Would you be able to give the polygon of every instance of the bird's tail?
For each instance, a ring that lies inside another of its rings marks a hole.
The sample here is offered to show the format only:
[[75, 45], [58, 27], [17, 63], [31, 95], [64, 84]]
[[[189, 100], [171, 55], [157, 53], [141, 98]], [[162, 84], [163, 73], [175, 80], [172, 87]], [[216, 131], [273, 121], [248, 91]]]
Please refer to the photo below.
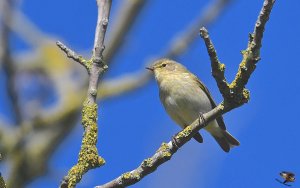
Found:
[[239, 141], [235, 138], [227, 131], [220, 128], [219, 129], [217, 132], [211, 132], [212, 135], [217, 142], [220, 146], [225, 152], [229, 152], [231, 147], [238, 146], [240, 145]]

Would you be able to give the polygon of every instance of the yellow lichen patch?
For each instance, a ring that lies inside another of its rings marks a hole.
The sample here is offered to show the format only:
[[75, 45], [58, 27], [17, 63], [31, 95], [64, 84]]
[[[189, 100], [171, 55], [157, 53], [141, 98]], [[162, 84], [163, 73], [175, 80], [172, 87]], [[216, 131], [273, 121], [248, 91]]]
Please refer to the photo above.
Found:
[[123, 182], [124, 181], [132, 179], [139, 180], [140, 178], [140, 174], [137, 172], [128, 172], [123, 174], [122, 174], [121, 178]]
[[97, 104], [89, 104], [87, 100], [84, 103], [82, 113], [82, 124], [84, 128], [84, 134], [81, 147], [79, 154], [79, 158], [77, 164], [71, 168], [71, 169], [68, 174], [68, 187], [75, 187], [75, 186], [81, 179], [84, 173], [85, 173], [90, 169], [95, 168], [101, 166], [105, 164], [105, 160], [101, 157], [98, 154], [97, 147], [96, 149], [97, 137]]
[[176, 135], [176, 139], [179, 139], [183, 137], [187, 137], [191, 134], [192, 130], [191, 126], [187, 126], [187, 127]]
[[123, 174], [122, 175], [122, 179], [126, 179], [124, 180], [129, 179], [130, 179], [131, 175], [132, 174], [128, 172]]
[[137, 180], [141, 179], [140, 178], [140, 174], [138, 172], [134, 172], [133, 174], [133, 178]]
[[78, 181], [79, 183], [80, 179], [81, 181], [82, 175], [84, 172], [84, 167], [80, 166], [82, 165], [76, 164], [78, 165], [73, 166], [70, 170], [68, 174], [68, 188], [74, 188]]
[[105, 164], [105, 159], [100, 156], [98, 156], [98, 162], [99, 166], [101, 166]]
[[86, 66], [88, 70], [90, 70], [93, 60], [93, 58], [91, 58], [91, 59], [85, 62], [85, 66]]
[[163, 157], [169, 157], [173, 154], [170, 153], [170, 149], [167, 143], [162, 143], [162, 144], [158, 150], [158, 152], [162, 152]]
[[142, 166], [148, 167], [152, 167], [153, 159], [152, 158], [148, 158], [146, 159], [142, 162]]
[[244, 99], [248, 102], [250, 99], [250, 91], [246, 89], [243, 89], [243, 95]]
[[4, 180], [2, 176], [1, 175], [0, 173], [0, 188], [6, 188], [6, 185]]
[[169, 147], [167, 143], [163, 142], [157, 152], [169, 149]]
[[83, 105], [82, 114], [82, 123], [84, 127], [84, 128], [88, 126], [92, 126], [96, 125], [97, 121], [97, 108], [98, 108], [97, 104], [88, 104], [88, 101], [86, 100]]
[[222, 72], [224, 72], [226, 67], [225, 64], [219, 63], [219, 70]]

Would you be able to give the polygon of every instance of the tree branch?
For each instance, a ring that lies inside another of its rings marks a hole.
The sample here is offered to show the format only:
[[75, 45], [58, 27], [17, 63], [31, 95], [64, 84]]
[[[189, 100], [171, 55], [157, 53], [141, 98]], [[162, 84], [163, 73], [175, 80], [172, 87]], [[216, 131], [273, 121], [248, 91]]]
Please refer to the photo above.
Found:
[[[16, 10], [11, 9], [11, 7], [8, 7], [4, 4], [8, 3], [4, 1], [0, 1], [0, 7], [4, 7], [3, 11], [0, 11], [0, 17], [3, 16], [2, 20], [6, 26], [7, 27], [11, 30], [16, 33], [29, 44], [36, 47], [37, 46], [44, 42], [47, 37], [21, 12]], [[12, 19], [6, 19], [4, 15], [6, 11], [10, 11], [12, 14]]]
[[[74, 53], [69, 49], [65, 48], [62, 48], [63, 51], [72, 58], [77, 60], [81, 64], [82, 64], [87, 68], [89, 75], [89, 84], [88, 88], [87, 97], [83, 105], [82, 116], [82, 121], [84, 132], [81, 148], [79, 154], [79, 158], [77, 164], [72, 167], [69, 171], [68, 174], [61, 183], [60, 187], [75, 187], [82, 177], [88, 170], [104, 165], [105, 161], [98, 153], [96, 146], [98, 136], [97, 113], [98, 106], [96, 102], [99, 77], [103, 74], [108, 67], [103, 60], [103, 52], [105, 48], [104, 43], [104, 39], [109, 19], [109, 16], [112, 0], [97, 0], [98, 10], [98, 16], [94, 44], [93, 54], [91, 59], [87, 61], [81, 61], [82, 58], [75, 58], [79, 56]], [[60, 47], [64, 47], [61, 43], [57, 43]]]
[[90, 62], [86, 60], [80, 55], [79, 55], [75, 52], [62, 43], [63, 42], [57, 41], [56, 43], [59, 48], [66, 53], [67, 57], [74, 60], [75, 61], [81, 64], [82, 65], [89, 71], [89, 68]]
[[[203, 115], [173, 137], [173, 140], [167, 143], [163, 143], [157, 151], [151, 158], [145, 159], [139, 167], [129, 172], [125, 173], [113, 180], [101, 186], [96, 186], [96, 188], [122, 188], [137, 183], [148, 174], [154, 172], [160, 165], [169, 160], [176, 151], [192, 138], [194, 134], [207, 125], [211, 121], [230, 110], [238, 107], [249, 101], [249, 92], [246, 96], [244, 89], [247, 82], [254, 70], [240, 68], [244, 66], [253, 68], [259, 59], [258, 56], [260, 50], [262, 37], [265, 25], [271, 12], [272, 7], [275, 2], [274, 0], [265, 0], [264, 4], [257, 21], [256, 22], [256, 26], [253, 35], [253, 39], [251, 36], [248, 47], [246, 50], [248, 52], [243, 54], [244, 58], [240, 65], [239, 71], [237, 72], [235, 80], [231, 84], [230, 88], [236, 92], [230, 93], [226, 93], [221, 86], [219, 89], [224, 97], [224, 101], [216, 107]], [[200, 33], [206, 43], [208, 51], [212, 61], [212, 71], [218, 76], [214, 76], [219, 86], [225, 77], [223, 76], [224, 72], [220, 67], [217, 55], [209, 39], [208, 34], [205, 28], [202, 28]], [[245, 100], [238, 100], [241, 95], [243, 96]], [[238, 82], [236, 80], [244, 80]], [[244, 88], [241, 90], [238, 88]]]
[[220, 91], [223, 97], [229, 92], [229, 86], [226, 80], [225, 75], [225, 64], [222, 64], [218, 59], [216, 51], [210, 38], [209, 37], [208, 30], [207, 32], [206, 28], [202, 27], [200, 30], [200, 35], [203, 39], [205, 43], [208, 53], [210, 57], [211, 64], [212, 70], [212, 74], [216, 81], [219, 89], [220, 88], [221, 88]]
[[[8, 155], [5, 159], [11, 159], [11, 174], [7, 181], [8, 186], [17, 187], [21, 187], [38, 177], [44, 174], [47, 170], [47, 161], [57, 146], [76, 124], [77, 116], [81, 105], [80, 100], [72, 100], [77, 96], [81, 99], [85, 91], [79, 91], [71, 97], [65, 90], [62, 93], [70, 100], [60, 103], [60, 107], [52, 110], [52, 112], [58, 110], [54, 113], [48, 112], [41, 110], [41, 114], [37, 118], [30, 122], [26, 122], [22, 123], [21, 127], [11, 131], [10, 135], [19, 135], [12, 137], [8, 136], [7, 130], [4, 130], [2, 135], [6, 135], [5, 138], [8, 138], [9, 145], [5, 145], [9, 151]], [[127, 0], [122, 6], [119, 13], [118, 20], [112, 30], [111, 38], [107, 43], [108, 48], [103, 53], [106, 60], [110, 60], [110, 52], [113, 56], [120, 46], [128, 31], [132, 26], [138, 14], [141, 10], [146, 1], [144, 0]], [[44, 48], [49, 48], [48, 43], [51, 39], [43, 33], [24, 15], [20, 12], [15, 10], [4, 9], [13, 13], [13, 19], [4, 19], [2, 20], [8, 28], [16, 32], [27, 42], [42, 51], [39, 55], [44, 56]], [[142, 72], [134, 73], [117, 78], [112, 80], [104, 81], [98, 89], [98, 100], [109, 97], [122, 94], [140, 87], [152, 78], [147, 70]], [[86, 60], [61, 43], [58, 45], [72, 59], [78, 62], [88, 70], [86, 65], [91, 65], [92, 60]], [[47, 73], [50, 67], [38, 63], [27, 63], [30, 70], [44, 69]], [[23, 64], [14, 67], [15, 71], [27, 71]], [[35, 141], [42, 137], [41, 135], [46, 135], [50, 142]], [[38, 148], [38, 152], [32, 152], [29, 148]], [[44, 61], [44, 59], [31, 60], [33, 62], [37, 62]], [[205, 17], [209, 11], [205, 11], [203, 15]], [[188, 35], [190, 30], [187, 30], [184, 35]], [[21, 147], [17, 147], [20, 143], [24, 143]], [[15, 155], [18, 155], [22, 157], [13, 158]], [[202, 15], [197, 22], [202, 21]], [[0, 14], [3, 15], [6, 11], [2, 11]], [[24, 56], [19, 60], [24, 61]], [[26, 172], [27, 176], [21, 176]], [[14, 62], [19, 62], [15, 58]], [[50, 77], [55, 75], [45, 75]], [[50, 68], [54, 66], [51, 63]], [[176, 56], [180, 56], [179, 52]], [[32, 132], [32, 136], [28, 137]], [[30, 173], [27, 172], [29, 168]]]
[[11, 23], [13, 18], [12, 9], [12, 7], [14, 3], [13, 1], [4, 0], [2, 3], [3, 7], [0, 8], [3, 10], [1, 10], [3, 18], [1, 23], [2, 27], [0, 27], [2, 31], [1, 32], [0, 40], [1, 44], [0, 51], [0, 61], [2, 65], [3, 63], [3, 69], [7, 76], [6, 83], [7, 90], [10, 101], [12, 107], [16, 125], [20, 124], [22, 120], [21, 107], [19, 103], [19, 98], [15, 87], [15, 83], [16, 73], [13, 60], [11, 56], [11, 52], [9, 46], [9, 35], [11, 31], [9, 27], [8, 27], [6, 23]]
[[6, 185], [4, 180], [0, 172], [0, 188], [6, 188]]
[[225, 104], [225, 107], [229, 110], [236, 107], [248, 102], [250, 98], [250, 93], [245, 87], [252, 73], [256, 69], [256, 64], [260, 59], [260, 53], [261, 43], [266, 22], [267, 22], [275, 0], [265, 0], [263, 6], [262, 10], [261, 10], [255, 25], [254, 32], [250, 35], [247, 50], [242, 51], [243, 57], [242, 61], [239, 66], [239, 68], [234, 80], [230, 84], [228, 84], [224, 75], [225, 69], [225, 65], [220, 63], [217, 57], [216, 51], [209, 37], [207, 30], [204, 28], [200, 28], [200, 36], [204, 39], [210, 59], [211, 59], [212, 73], [223, 96]]

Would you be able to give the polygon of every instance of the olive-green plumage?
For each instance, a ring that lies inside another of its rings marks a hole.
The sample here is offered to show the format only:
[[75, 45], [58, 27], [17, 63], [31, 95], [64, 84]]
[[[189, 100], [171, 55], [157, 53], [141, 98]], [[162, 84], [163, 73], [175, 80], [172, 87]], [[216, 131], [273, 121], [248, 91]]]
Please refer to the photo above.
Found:
[[[148, 69], [154, 72], [155, 78], [159, 87], [159, 93], [160, 99], [165, 109], [172, 119], [183, 128], [189, 125], [198, 118], [200, 113], [206, 113], [216, 106], [216, 105], [211, 95], [206, 87], [195, 75], [191, 73], [182, 65], [174, 61], [167, 59], [159, 59], [150, 67]], [[220, 146], [225, 152], [229, 152], [230, 148], [234, 146], [238, 146], [239, 142], [227, 131], [222, 117], [220, 117], [208, 124], [204, 129], [207, 131], [213, 136]], [[202, 136], [198, 132], [194, 137], [199, 143], [203, 142]]]

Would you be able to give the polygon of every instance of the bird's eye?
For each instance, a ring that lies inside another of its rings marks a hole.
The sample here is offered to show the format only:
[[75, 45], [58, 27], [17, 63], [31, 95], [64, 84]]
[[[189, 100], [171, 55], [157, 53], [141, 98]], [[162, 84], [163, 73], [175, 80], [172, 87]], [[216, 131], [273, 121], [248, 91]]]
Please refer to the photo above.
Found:
[[166, 66], [165, 62], [163, 65], [162, 63], [162, 67], [166, 67]]

